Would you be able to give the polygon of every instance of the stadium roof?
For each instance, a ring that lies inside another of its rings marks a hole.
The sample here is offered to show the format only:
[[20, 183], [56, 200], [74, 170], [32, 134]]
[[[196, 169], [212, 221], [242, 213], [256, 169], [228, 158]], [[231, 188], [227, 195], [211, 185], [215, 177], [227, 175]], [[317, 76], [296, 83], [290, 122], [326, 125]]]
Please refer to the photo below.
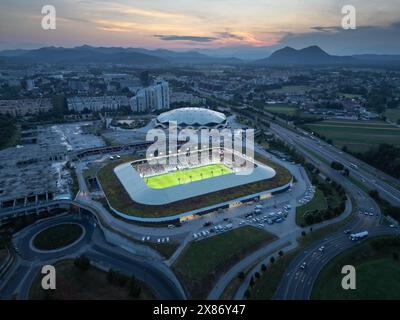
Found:
[[198, 126], [216, 125], [224, 123], [226, 120], [226, 116], [222, 113], [215, 111], [203, 108], [188, 107], [186, 108], [182, 108], [176, 109], [162, 113], [157, 118], [158, 123], [167, 123], [171, 121], [176, 121], [179, 126], [185, 125], [189, 126], [200, 125]]

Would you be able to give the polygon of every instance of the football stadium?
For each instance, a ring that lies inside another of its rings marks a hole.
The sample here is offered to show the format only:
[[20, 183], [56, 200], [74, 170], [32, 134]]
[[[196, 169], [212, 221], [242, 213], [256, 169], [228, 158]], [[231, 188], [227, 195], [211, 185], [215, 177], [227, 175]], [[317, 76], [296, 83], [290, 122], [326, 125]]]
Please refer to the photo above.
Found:
[[259, 160], [248, 157], [239, 153], [218, 148], [214, 149], [196, 150], [195, 159], [200, 161], [188, 161], [188, 157], [181, 157], [177, 154], [157, 157], [157, 162], [141, 159], [116, 163], [111, 163], [101, 170], [99, 174], [99, 181], [106, 196], [109, 207], [117, 216], [133, 221], [155, 223], [189, 220], [203, 214], [215, 212], [219, 209], [232, 207], [256, 199], [266, 199], [276, 193], [287, 190], [292, 185], [292, 176], [288, 170], [264, 158]]

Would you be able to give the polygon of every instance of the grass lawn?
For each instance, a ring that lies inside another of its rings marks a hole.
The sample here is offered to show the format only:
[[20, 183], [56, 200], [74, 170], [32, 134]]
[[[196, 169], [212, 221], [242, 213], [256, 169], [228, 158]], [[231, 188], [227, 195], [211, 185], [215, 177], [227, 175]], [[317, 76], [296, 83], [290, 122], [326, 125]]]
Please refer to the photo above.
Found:
[[261, 156], [256, 154], [255, 159], [273, 168], [277, 173], [273, 178], [226, 189], [216, 192], [210, 193], [184, 200], [173, 202], [167, 205], [162, 206], [152, 205], [143, 205], [132, 201], [128, 194], [118, 179], [113, 170], [118, 165], [125, 162], [136, 160], [131, 158], [126, 158], [110, 162], [98, 171], [97, 176], [106, 196], [113, 208], [126, 214], [142, 217], [160, 217], [174, 215], [178, 213], [184, 212], [201, 208], [226, 201], [232, 200], [243, 196], [267, 190], [289, 183], [292, 177], [289, 171], [283, 167]]
[[400, 108], [395, 108], [397, 109], [387, 109], [384, 114], [389, 120], [395, 123], [400, 120]]
[[250, 226], [245, 226], [202, 240], [193, 242], [188, 245], [173, 265], [173, 269], [176, 273], [189, 293], [191, 298], [200, 299], [206, 297], [213, 285], [225, 271], [249, 254], [264, 245], [276, 239], [275, 236], [263, 230]]
[[44, 230], [37, 235], [36, 236], [33, 241], [33, 245], [37, 248], [41, 250], [52, 250], [64, 247], [76, 241], [80, 237], [82, 233], [82, 229], [79, 225], [75, 224], [60, 224]]
[[[393, 259], [392, 256], [393, 252], [400, 254], [400, 246], [386, 246], [378, 248], [374, 248], [371, 244], [376, 239], [371, 239], [347, 250], [333, 259], [323, 268], [314, 285], [311, 298], [314, 299], [400, 299], [400, 262]], [[355, 265], [356, 271], [356, 290], [343, 290], [341, 286], [341, 281], [343, 277], [341, 273], [341, 267], [347, 264]]]
[[310, 129], [327, 138], [332, 140], [334, 144], [340, 147], [347, 146], [351, 152], [363, 152], [368, 150], [372, 146], [376, 146], [382, 143], [393, 144], [391, 145], [400, 146], [400, 128], [395, 127], [382, 121], [360, 121], [338, 120], [329, 120], [305, 125]]
[[179, 246], [179, 244], [177, 243], [168, 243], [160, 244], [154, 243], [150, 242], [152, 243], [147, 243], [151, 248], [157, 251], [163, 256], [167, 259], [170, 258], [177, 249]]
[[288, 115], [290, 116], [295, 115], [297, 109], [295, 106], [288, 104], [269, 104], [264, 107], [264, 109], [267, 111], [272, 113]]
[[[64, 260], [55, 265], [57, 274], [56, 285], [56, 290], [50, 292], [42, 289], [41, 284], [42, 274], [38, 273], [30, 289], [29, 295], [29, 299], [40, 300], [46, 299], [63, 300], [129, 300], [133, 298], [129, 296], [129, 290], [127, 285], [122, 287], [114, 285], [108, 282], [106, 277], [106, 273], [93, 267], [86, 271], [82, 271], [74, 266], [73, 260]], [[154, 295], [149, 287], [143, 283], [137, 280], [141, 288], [141, 293], [138, 299], [155, 299]]]
[[320, 189], [317, 189], [314, 196], [311, 200], [311, 201], [301, 206], [296, 207], [296, 224], [299, 225], [305, 225], [304, 219], [308, 212], [310, 212], [316, 210], [323, 210], [327, 209], [327, 204], [326, 199], [323, 193]]
[[233, 171], [224, 165], [220, 164], [213, 164], [195, 168], [177, 171], [159, 175], [150, 177], [145, 179], [146, 184], [151, 188], [156, 189], [160, 189], [169, 187], [174, 186], [180, 184], [184, 184], [200, 180], [218, 176], [228, 174]]

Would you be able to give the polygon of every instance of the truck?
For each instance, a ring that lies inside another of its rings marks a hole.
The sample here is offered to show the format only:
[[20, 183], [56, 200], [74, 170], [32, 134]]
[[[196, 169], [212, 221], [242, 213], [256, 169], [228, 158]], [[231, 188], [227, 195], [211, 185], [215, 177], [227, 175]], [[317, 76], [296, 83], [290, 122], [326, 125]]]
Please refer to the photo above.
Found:
[[353, 234], [350, 235], [350, 240], [355, 241], [362, 239], [368, 236], [368, 231], [364, 231], [362, 232], [361, 232]]

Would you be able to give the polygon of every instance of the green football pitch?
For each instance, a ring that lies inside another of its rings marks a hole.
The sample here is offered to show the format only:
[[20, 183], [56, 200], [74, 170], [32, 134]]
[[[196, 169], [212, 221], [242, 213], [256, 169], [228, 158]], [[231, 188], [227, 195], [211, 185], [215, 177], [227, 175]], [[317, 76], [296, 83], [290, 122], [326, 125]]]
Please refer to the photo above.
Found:
[[165, 188], [180, 184], [184, 184], [200, 180], [218, 176], [231, 173], [233, 171], [224, 165], [220, 164], [213, 164], [200, 167], [190, 169], [180, 170], [147, 178], [144, 179], [147, 184], [150, 188], [157, 189]]

